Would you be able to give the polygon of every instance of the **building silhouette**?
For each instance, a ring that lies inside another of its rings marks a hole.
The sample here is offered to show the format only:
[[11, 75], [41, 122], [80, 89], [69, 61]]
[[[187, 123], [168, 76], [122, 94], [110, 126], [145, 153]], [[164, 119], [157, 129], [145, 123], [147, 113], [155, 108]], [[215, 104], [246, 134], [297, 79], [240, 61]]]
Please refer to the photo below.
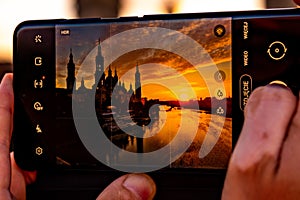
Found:
[[75, 65], [73, 59], [72, 49], [70, 49], [69, 61], [67, 65], [67, 76], [66, 80], [67, 90], [71, 92], [72, 92], [74, 87], [76, 88], [76, 84], [75, 71]]
[[141, 99], [141, 85], [140, 78], [140, 74], [138, 66], [138, 63], [136, 66], [135, 81], [135, 89], [136, 93], [135, 96], [136, 94], [136, 98], [139, 102]]
[[[118, 76], [117, 67], [115, 67], [113, 74], [112, 65], [108, 66], [108, 70], [106, 75], [104, 64], [104, 58], [102, 54], [101, 43], [99, 38], [97, 48], [97, 54], [95, 58], [95, 71], [94, 75], [95, 81], [91, 89], [85, 86], [85, 81], [83, 77], [80, 84], [77, 89], [76, 83], [75, 68], [74, 57], [71, 49], [70, 48], [69, 60], [66, 67], [67, 71], [66, 85], [66, 89], [57, 88], [57, 96], [65, 96], [72, 97], [79, 103], [89, 99], [92, 95], [95, 99], [95, 107], [97, 114], [106, 113], [112, 112], [112, 109], [119, 112], [128, 112], [128, 109], [132, 110], [136, 109], [136, 106], [140, 104], [142, 99], [141, 76], [138, 64], [135, 66], [136, 70], [135, 75], [135, 91], [133, 88], [132, 84], [129, 85], [129, 89], [126, 88], [125, 83], [120, 80]], [[114, 102], [114, 105], [111, 103]]]

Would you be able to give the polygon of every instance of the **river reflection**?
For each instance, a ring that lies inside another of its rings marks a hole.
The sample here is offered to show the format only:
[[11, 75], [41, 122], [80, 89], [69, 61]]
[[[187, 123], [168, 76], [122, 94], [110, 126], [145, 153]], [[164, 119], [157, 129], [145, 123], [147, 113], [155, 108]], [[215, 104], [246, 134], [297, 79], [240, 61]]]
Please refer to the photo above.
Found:
[[[180, 149], [182, 145], [188, 142], [192, 144], [190, 146], [187, 150], [178, 160], [172, 164], [172, 167], [199, 167], [203, 166], [217, 168], [222, 168], [226, 166], [231, 152], [231, 118], [225, 118], [225, 124], [224, 121], [224, 117], [217, 118], [203, 111], [188, 109], [178, 109], [174, 108], [170, 110], [166, 109], [166, 106], [160, 106], [159, 117], [151, 122], [148, 126], [144, 126], [143, 129], [144, 138], [138, 138], [128, 135], [124, 136], [123, 142], [112, 141], [118, 146], [126, 151], [142, 153], [154, 152], [162, 148], [172, 142], [170, 146], [170, 155], [161, 155], [163, 160], [171, 156], [175, 149]], [[214, 132], [221, 132], [221, 135], [215, 147], [212, 151], [213, 152], [203, 159], [199, 159], [199, 152], [204, 139], [207, 134], [208, 126], [212, 126], [211, 130]], [[181, 138], [175, 141], [174, 138], [184, 122], [188, 124], [181, 133], [177, 136]], [[197, 127], [195, 134], [195, 123]]]

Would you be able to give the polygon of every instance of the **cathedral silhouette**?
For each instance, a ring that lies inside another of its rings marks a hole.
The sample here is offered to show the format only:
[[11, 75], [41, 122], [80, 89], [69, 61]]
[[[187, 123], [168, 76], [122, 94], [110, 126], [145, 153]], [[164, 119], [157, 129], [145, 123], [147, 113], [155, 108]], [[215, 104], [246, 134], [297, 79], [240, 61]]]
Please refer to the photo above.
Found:
[[[135, 73], [132, 78], [134, 81], [134, 86], [130, 83], [129, 89], [125, 88], [125, 83], [119, 79], [117, 68], [112, 71], [112, 65], [108, 66], [108, 70], [105, 72], [104, 63], [104, 59], [102, 52], [100, 40], [98, 40], [97, 49], [97, 54], [95, 58], [95, 68], [94, 77], [95, 81], [90, 88], [86, 88], [84, 77], [81, 78], [79, 85], [76, 79], [76, 68], [72, 49], [70, 49], [68, 61], [66, 68], [67, 75], [66, 80], [66, 88], [56, 88], [56, 98], [55, 96], [56, 106], [55, 115], [56, 119], [60, 119], [63, 123], [56, 124], [57, 128], [63, 132], [72, 135], [72, 140], [67, 142], [76, 145], [80, 144], [80, 139], [76, 133], [73, 119], [78, 116], [73, 115], [72, 108], [76, 107], [78, 111], [74, 114], [80, 114], [78, 120], [89, 120], [94, 117], [93, 113], [96, 113], [97, 119], [103, 131], [106, 135], [113, 143], [121, 148], [125, 148], [129, 141], [130, 137], [132, 142], [134, 137], [127, 134], [133, 131], [136, 132], [133, 123], [140, 126], [150, 125], [150, 121], [157, 120], [159, 115], [159, 110], [158, 106], [152, 106], [158, 104], [159, 100], [149, 100], [145, 97], [142, 97], [141, 78], [138, 62], [135, 67]], [[143, 139], [137, 137], [137, 152], [143, 152]], [[84, 106], [88, 103], [92, 103], [95, 102], [95, 107], [89, 106]], [[116, 123], [115, 117], [118, 117], [118, 123]]]
[[[116, 67], [114, 71], [114, 76], [110, 65], [106, 76], [104, 65], [104, 58], [102, 54], [101, 43], [99, 38], [97, 49], [97, 54], [95, 58], [95, 71], [94, 76], [95, 82], [91, 89], [86, 88], [84, 78], [82, 78], [80, 86], [77, 88], [76, 84], [75, 67], [74, 59], [72, 49], [70, 49], [69, 60], [67, 64], [67, 68], [66, 89], [67, 93], [80, 101], [82, 101], [94, 91], [95, 91], [95, 101], [96, 109], [97, 113], [111, 112], [112, 107], [119, 112], [126, 112], [128, 109], [128, 105], [126, 103], [130, 102], [129, 109], [136, 109], [143, 102], [147, 101], [146, 98], [142, 98], [141, 85], [141, 76], [138, 64], [136, 65], [135, 80], [135, 90], [130, 82], [130, 88], [127, 90], [124, 82], [122, 83], [118, 76], [117, 69]], [[117, 105], [111, 105], [112, 100]]]

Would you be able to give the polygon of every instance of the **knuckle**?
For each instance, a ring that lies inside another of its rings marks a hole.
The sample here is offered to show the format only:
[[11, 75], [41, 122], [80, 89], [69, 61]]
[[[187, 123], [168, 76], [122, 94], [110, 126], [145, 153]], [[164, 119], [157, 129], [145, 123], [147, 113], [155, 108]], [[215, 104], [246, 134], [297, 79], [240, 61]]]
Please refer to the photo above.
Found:
[[249, 154], [242, 157], [233, 157], [231, 161], [230, 162], [229, 166], [231, 170], [240, 175], [249, 176], [253, 175], [262, 174], [266, 172], [266, 171], [270, 169], [269, 167], [272, 166], [275, 168], [277, 161], [277, 153], [273, 151], [267, 150], [269, 149], [264, 149], [264, 151], [254, 150], [253, 152], [249, 152]]

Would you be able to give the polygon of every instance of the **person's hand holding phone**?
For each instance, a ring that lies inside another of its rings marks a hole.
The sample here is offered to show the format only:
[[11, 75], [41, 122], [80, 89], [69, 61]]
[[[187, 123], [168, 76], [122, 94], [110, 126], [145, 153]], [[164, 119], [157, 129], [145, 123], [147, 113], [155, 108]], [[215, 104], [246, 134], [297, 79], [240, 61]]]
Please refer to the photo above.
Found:
[[12, 74], [6, 74], [3, 79], [0, 85], [0, 199], [26, 199], [26, 185], [34, 182], [36, 178], [36, 172], [30, 172], [24, 171], [19, 168], [15, 162], [14, 158], [13, 153], [10, 153], [10, 146], [12, 130], [13, 114], [13, 104], [14, 100], [13, 97], [12, 78]]
[[263, 87], [257, 88], [250, 97], [245, 110], [245, 118], [244, 125], [237, 144], [232, 155], [227, 173], [227, 175], [223, 190], [223, 200], [248, 199], [300, 199], [300, 174], [299, 170], [300, 166], [300, 148], [299, 144], [300, 140], [300, 101], [292, 92], [289, 88], [276, 85], [269, 85]]
[[[29, 172], [20, 169], [15, 162], [13, 153], [10, 153], [10, 146], [12, 130], [13, 116], [13, 107], [14, 103], [12, 83], [13, 74], [6, 74], [3, 79], [0, 85], [0, 199], [8, 200], [11, 199], [17, 199], [19, 200], [26, 199], [26, 185], [33, 183], [36, 178], [36, 172]], [[156, 190], [155, 184], [149, 176], [142, 174], [128, 174], [119, 178], [109, 185], [99, 196], [96, 200], [117, 199], [148, 200], [154, 197]]]

